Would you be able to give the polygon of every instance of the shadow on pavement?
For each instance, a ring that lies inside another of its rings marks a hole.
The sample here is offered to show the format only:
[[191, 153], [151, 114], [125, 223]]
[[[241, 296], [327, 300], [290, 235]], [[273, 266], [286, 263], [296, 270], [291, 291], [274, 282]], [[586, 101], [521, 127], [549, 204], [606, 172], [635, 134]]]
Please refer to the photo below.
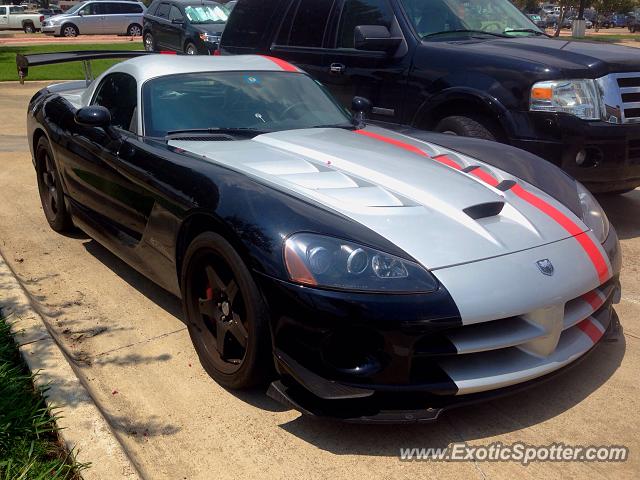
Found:
[[635, 238], [640, 236], [640, 209], [640, 188], [633, 191], [622, 195], [601, 195], [597, 198], [605, 211], [610, 221], [615, 228], [620, 239], [628, 239]]

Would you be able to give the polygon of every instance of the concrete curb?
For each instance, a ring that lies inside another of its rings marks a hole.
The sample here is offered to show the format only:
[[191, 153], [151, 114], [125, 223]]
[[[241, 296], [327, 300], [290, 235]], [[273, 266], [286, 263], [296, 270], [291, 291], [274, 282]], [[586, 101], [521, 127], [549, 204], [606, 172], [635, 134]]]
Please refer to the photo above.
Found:
[[68, 449], [75, 452], [77, 461], [81, 463], [91, 463], [90, 468], [82, 472], [84, 480], [125, 478], [129, 480], [134, 480], [142, 478], [139, 472], [114, 434], [105, 418], [84, 385], [81, 375], [75, 370], [65, 354], [50, 332], [43, 318], [36, 310], [35, 303], [19, 282], [14, 273], [0, 254], [0, 305], [18, 344], [22, 356], [32, 372], [38, 372], [35, 382], [40, 387], [49, 386], [46, 396], [47, 406], [54, 408], [61, 407], [60, 417], [57, 422], [60, 429], [60, 436]]

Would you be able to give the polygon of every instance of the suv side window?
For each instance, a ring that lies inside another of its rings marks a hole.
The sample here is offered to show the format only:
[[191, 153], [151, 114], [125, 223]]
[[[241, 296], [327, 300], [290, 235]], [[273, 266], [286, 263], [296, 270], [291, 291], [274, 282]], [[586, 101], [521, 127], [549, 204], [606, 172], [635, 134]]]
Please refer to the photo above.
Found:
[[276, 42], [279, 45], [285, 45], [305, 47], [322, 47], [323, 38], [331, 10], [334, 2], [330, 0], [298, 0], [290, 5], [286, 18], [278, 35]]
[[168, 19], [170, 7], [171, 6], [167, 3], [161, 3], [158, 8], [155, 14], [157, 16], [161, 18]]
[[169, 19], [170, 21], [179, 20], [183, 22], [184, 18], [181, 12], [177, 7], [172, 5], [170, 9], [169, 15]]
[[346, 0], [339, 20], [337, 48], [354, 48], [354, 32], [356, 26], [363, 25], [380, 25], [385, 26], [390, 29], [394, 17], [393, 12], [387, 0]]
[[98, 87], [92, 104], [102, 106], [106, 108], [110, 111], [112, 120], [112, 125], [125, 130], [135, 129], [135, 120], [133, 116], [137, 106], [137, 85], [135, 79], [131, 76], [127, 74], [118, 72], [106, 76]]
[[253, 48], [257, 47], [269, 24], [273, 14], [274, 8], [279, 3], [276, 1], [254, 0], [241, 0], [234, 8], [225, 27], [223, 35], [224, 39], [223, 41], [226, 46], [237, 47], [245, 47]]
[[156, 11], [160, 3], [160, 2], [156, 0], [152, 2], [148, 8], [146, 13], [149, 15], [155, 16], [156, 15]]
[[102, 8], [102, 14], [119, 14], [124, 13], [121, 8], [122, 4], [117, 3], [105, 2], [101, 4]]

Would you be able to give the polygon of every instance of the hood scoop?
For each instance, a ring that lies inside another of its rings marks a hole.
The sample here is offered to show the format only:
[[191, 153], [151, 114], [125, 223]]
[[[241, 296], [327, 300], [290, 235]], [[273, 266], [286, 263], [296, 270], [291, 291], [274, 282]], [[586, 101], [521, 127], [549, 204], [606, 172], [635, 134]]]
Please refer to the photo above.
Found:
[[496, 202], [488, 202], [475, 205], [468, 207], [463, 210], [468, 216], [475, 220], [483, 218], [495, 216], [499, 215], [504, 207], [505, 203], [502, 201], [498, 201]]

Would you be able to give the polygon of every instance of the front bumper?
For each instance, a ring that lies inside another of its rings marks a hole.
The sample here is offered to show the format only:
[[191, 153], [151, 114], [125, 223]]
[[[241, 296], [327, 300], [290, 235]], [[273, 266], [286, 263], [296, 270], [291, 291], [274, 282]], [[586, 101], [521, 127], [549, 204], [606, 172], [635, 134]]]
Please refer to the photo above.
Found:
[[46, 25], [48, 26], [43, 26], [41, 29], [42, 33], [44, 33], [48, 35], [60, 35], [60, 33], [61, 25]]
[[[275, 365], [281, 377], [269, 387], [270, 396], [306, 414], [333, 417], [354, 422], [384, 423], [393, 422], [418, 422], [434, 420], [446, 409], [503, 395], [537, 384], [566, 369], [591, 351], [608, 332], [617, 330], [617, 318], [612, 306], [621, 297], [618, 277], [620, 258], [618, 239], [613, 231], [605, 245], [615, 275], [605, 283], [566, 302], [552, 316], [560, 321], [555, 332], [557, 344], [542, 354], [538, 348], [549, 338], [550, 330], [536, 330], [535, 317], [521, 315], [463, 325], [458, 309], [444, 286], [431, 295], [392, 295], [356, 294], [307, 288], [266, 277], [260, 277], [260, 284], [272, 313]], [[504, 306], [495, 305], [496, 312]]]
[[[535, 154], [552, 162], [586, 185], [594, 193], [623, 190], [640, 186], [640, 124], [612, 124], [600, 121], [585, 121], [571, 115], [540, 112], [524, 112], [515, 118], [516, 131], [510, 140], [511, 144]], [[576, 160], [579, 151], [584, 151], [586, 158], [580, 166]]]

